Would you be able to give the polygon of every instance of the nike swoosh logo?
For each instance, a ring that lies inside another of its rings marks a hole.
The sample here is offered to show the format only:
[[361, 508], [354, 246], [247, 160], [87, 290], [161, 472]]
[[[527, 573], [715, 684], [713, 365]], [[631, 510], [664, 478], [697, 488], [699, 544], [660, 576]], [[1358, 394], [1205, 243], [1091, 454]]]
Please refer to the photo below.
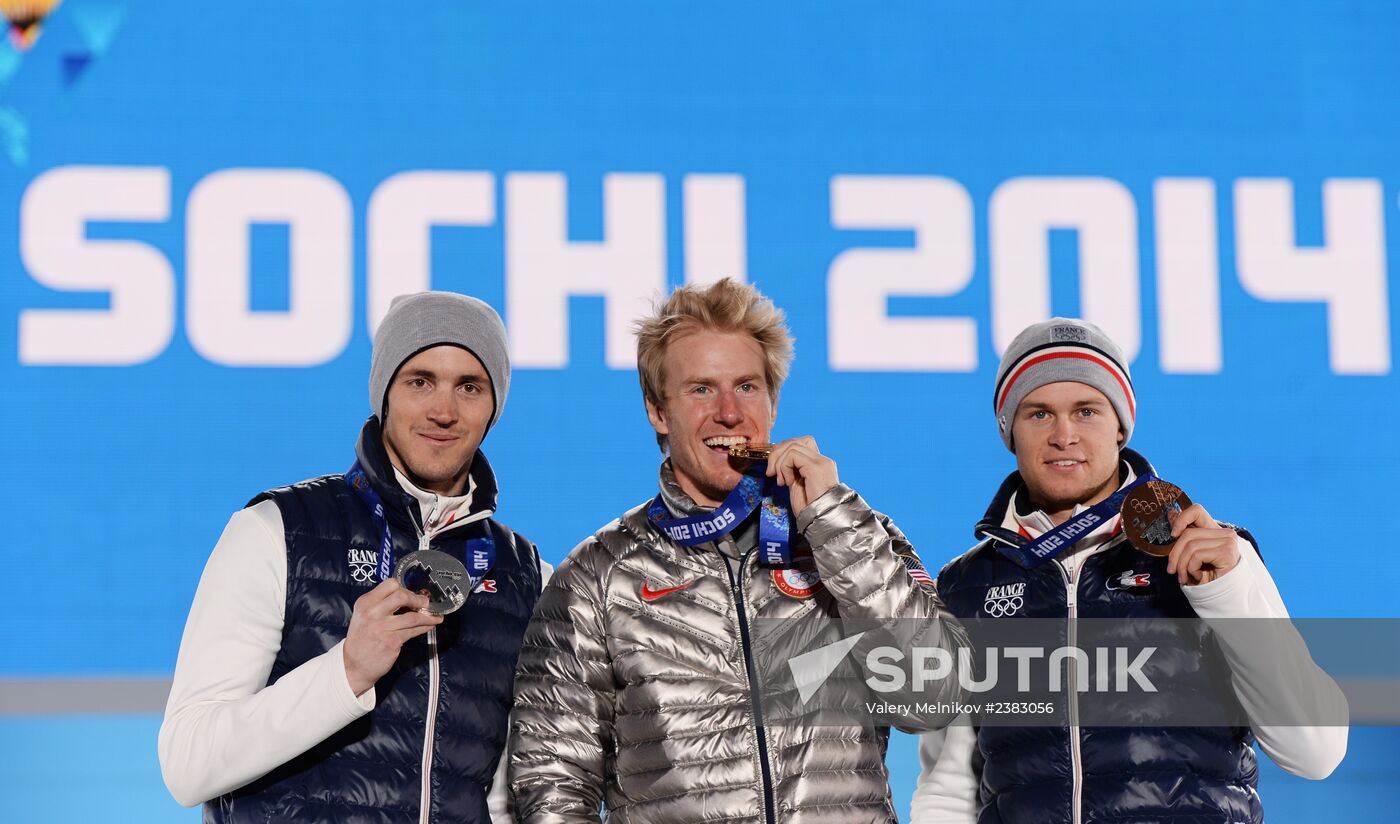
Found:
[[667, 588], [652, 590], [646, 582], [643, 583], [640, 590], [641, 597], [646, 601], [654, 601], [669, 594], [682, 590], [693, 584], [695, 578], [680, 585]]

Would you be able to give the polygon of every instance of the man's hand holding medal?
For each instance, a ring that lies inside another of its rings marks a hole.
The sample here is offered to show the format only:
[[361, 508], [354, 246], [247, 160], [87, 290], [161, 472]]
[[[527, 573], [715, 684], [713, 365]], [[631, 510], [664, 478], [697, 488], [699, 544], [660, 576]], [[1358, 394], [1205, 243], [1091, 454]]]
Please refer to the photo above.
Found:
[[1167, 573], [1177, 575], [1180, 585], [1194, 585], [1209, 582], [1231, 570], [1240, 562], [1236, 532], [1217, 523], [1200, 504], [1193, 503], [1178, 487], [1161, 480], [1150, 480], [1134, 488], [1122, 503], [1123, 527], [1131, 543], [1140, 550], [1151, 555], [1168, 558]]
[[1180, 583], [1184, 585], [1207, 583], [1233, 569], [1241, 561], [1236, 532], [1217, 523], [1200, 504], [1193, 504], [1188, 508], [1171, 514], [1172, 534], [1176, 540], [1168, 556], [1168, 573], [1177, 575]]
[[792, 511], [794, 517], [813, 501], [839, 483], [837, 465], [832, 459], [822, 454], [814, 438], [809, 435], [772, 444], [742, 444], [730, 448], [730, 457], [752, 460], [768, 460], [766, 476], [775, 478], [780, 486], [789, 486]]
[[443, 622], [443, 616], [427, 612], [430, 601], [428, 596], [405, 588], [396, 578], [389, 578], [355, 600], [343, 652], [347, 679], [356, 696], [363, 694], [392, 668], [404, 643], [427, 632]]

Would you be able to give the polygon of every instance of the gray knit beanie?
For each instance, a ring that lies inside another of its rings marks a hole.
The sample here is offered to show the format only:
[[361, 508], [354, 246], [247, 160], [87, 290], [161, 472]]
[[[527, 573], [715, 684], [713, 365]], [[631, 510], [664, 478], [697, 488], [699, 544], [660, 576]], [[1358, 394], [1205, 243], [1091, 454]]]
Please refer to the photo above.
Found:
[[501, 414], [508, 392], [511, 373], [504, 325], [496, 312], [486, 303], [476, 298], [450, 292], [429, 291], [395, 297], [374, 336], [369, 386], [369, 395], [372, 411], [382, 421], [386, 411], [388, 386], [401, 366], [419, 352], [437, 345], [447, 344], [465, 348], [482, 363], [492, 383], [494, 410], [489, 426], [494, 426]]
[[1133, 432], [1136, 401], [1127, 364], [1121, 349], [1096, 325], [1082, 320], [1057, 317], [1030, 326], [1017, 335], [1004, 352], [998, 371], [994, 396], [994, 408], [1003, 442], [1013, 453], [1012, 422], [1021, 401], [1035, 389], [1050, 383], [1070, 381], [1086, 384], [1102, 392], [1108, 399], [1117, 414], [1125, 445]]

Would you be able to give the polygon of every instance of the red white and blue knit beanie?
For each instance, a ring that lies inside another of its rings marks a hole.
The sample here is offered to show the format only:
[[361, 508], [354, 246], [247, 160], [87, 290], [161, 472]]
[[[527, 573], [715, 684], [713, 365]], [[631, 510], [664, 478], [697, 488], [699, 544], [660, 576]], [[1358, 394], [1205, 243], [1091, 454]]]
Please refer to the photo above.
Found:
[[997, 375], [994, 397], [994, 408], [1003, 442], [1014, 453], [1012, 441], [1012, 423], [1021, 401], [1037, 388], [1054, 382], [1071, 381], [1086, 384], [1102, 392], [1108, 399], [1117, 414], [1125, 445], [1131, 436], [1135, 420], [1136, 401], [1127, 364], [1121, 349], [1096, 325], [1082, 320], [1057, 317], [1030, 326], [1017, 335], [1004, 352]]

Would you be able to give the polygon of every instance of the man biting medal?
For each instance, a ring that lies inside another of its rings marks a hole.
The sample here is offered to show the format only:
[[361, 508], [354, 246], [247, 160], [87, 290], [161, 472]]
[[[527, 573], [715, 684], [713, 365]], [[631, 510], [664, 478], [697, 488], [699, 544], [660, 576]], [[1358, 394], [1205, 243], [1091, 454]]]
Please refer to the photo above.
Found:
[[[755, 653], [769, 651], [771, 628], [840, 619], [887, 625], [897, 620], [926, 645], [951, 651], [963, 645], [963, 629], [950, 619], [902, 532], [839, 480], [837, 465], [810, 436], [770, 442], [779, 393], [792, 357], [792, 341], [780, 311], [753, 287], [725, 279], [709, 287], [683, 286], [638, 325], [638, 366], [647, 415], [664, 453], [657, 497], [628, 511], [574, 549], [545, 590], [524, 641], [517, 681], [511, 785], [520, 822], [599, 822], [600, 805], [636, 824], [806, 820], [840, 808], [844, 821], [895, 822], [884, 766], [884, 733], [875, 727], [778, 724], [765, 716], [764, 690], [782, 686], [763, 682]], [[958, 684], [949, 678], [927, 700], [955, 700]]]

